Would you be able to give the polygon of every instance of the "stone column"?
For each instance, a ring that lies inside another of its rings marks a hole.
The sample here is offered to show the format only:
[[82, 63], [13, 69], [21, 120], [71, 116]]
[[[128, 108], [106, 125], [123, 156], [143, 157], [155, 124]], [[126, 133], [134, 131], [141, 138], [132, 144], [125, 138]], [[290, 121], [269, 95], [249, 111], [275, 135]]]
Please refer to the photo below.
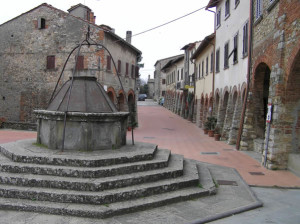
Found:
[[227, 144], [233, 145], [236, 144], [237, 137], [240, 124], [241, 115], [242, 111], [243, 104], [241, 96], [238, 96], [234, 107], [234, 111], [232, 121], [232, 125], [230, 131], [228, 140]]
[[231, 129], [233, 116], [234, 110], [235, 104], [234, 106], [233, 98], [233, 94], [231, 93], [228, 98], [228, 100], [224, 122], [222, 134], [222, 138], [225, 140], [227, 140], [229, 137], [229, 133]]

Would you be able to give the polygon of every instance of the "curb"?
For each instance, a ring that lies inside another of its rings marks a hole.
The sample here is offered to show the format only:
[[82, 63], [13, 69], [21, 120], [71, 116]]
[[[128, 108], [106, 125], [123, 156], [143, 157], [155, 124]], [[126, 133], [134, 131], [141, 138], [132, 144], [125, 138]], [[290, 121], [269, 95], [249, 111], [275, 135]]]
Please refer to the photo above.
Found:
[[263, 202], [259, 200], [255, 194], [241, 176], [236, 169], [232, 168], [240, 178], [246, 189], [255, 202], [252, 203], [246, 206], [243, 206], [229, 211], [214, 215], [209, 217], [196, 220], [188, 223], [191, 224], [201, 224], [211, 222], [220, 219], [224, 218], [237, 214], [251, 210], [258, 208], [263, 206]]

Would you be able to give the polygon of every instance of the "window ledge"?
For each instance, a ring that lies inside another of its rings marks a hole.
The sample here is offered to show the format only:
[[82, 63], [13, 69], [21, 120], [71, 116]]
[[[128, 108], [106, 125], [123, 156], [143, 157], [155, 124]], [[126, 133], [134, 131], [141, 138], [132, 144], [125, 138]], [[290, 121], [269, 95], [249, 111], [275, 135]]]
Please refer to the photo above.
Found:
[[216, 30], [222, 25], [220, 24], [216, 26]]
[[220, 72], [220, 70], [216, 70], [216, 74]]
[[267, 9], [268, 12], [270, 12], [279, 1], [280, 0], [273, 0], [272, 3], [270, 3]]
[[248, 53], [244, 53], [246, 54], [243, 54], [242, 59], [246, 58], [248, 55]]
[[263, 15], [262, 15], [256, 19], [254, 23], [254, 27], [255, 26], [261, 22], [263, 18]]
[[225, 70], [229, 69], [229, 66], [225, 66], [227, 67], [224, 67], [224, 71]]
[[225, 21], [230, 17], [230, 13], [225, 16]]
[[237, 8], [240, 2], [239, 0], [235, 5], [235, 10]]
[[238, 64], [238, 60], [236, 61], [234, 61], [233, 64], [234, 65]]

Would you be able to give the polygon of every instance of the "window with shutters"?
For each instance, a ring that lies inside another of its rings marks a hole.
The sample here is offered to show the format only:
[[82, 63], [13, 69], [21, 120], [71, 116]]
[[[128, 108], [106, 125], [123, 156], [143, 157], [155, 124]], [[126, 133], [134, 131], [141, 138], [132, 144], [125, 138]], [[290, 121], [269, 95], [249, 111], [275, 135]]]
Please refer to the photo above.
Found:
[[213, 62], [214, 58], [214, 54], [212, 51], [211, 56], [210, 67], [210, 71], [212, 74], [213, 70]]
[[225, 5], [225, 19], [227, 19], [230, 15], [230, 0], [226, 0]]
[[204, 75], [204, 59], [202, 62], [202, 78]]
[[198, 68], [198, 79], [200, 79], [201, 75], [201, 63], [199, 63]]
[[49, 69], [55, 69], [55, 56], [51, 55], [53, 56], [47, 56], [47, 63], [46, 68]]
[[80, 55], [77, 57], [76, 70], [83, 70], [84, 68], [84, 56]]
[[183, 67], [181, 70], [181, 80], [183, 80]]
[[220, 49], [217, 49], [216, 52], [216, 71], [217, 73], [220, 72]]
[[221, 9], [219, 9], [216, 15], [216, 29], [220, 27], [221, 25]]
[[134, 78], [134, 65], [131, 65], [131, 78]]
[[111, 71], [111, 58], [108, 54], [107, 57], [107, 71]]
[[234, 42], [233, 57], [233, 62], [235, 65], [238, 61], [238, 32], [234, 37]]
[[138, 78], [139, 76], [139, 68], [140, 70], [139, 66], [136, 66], [135, 69], [135, 78]]
[[262, 15], [262, 0], [256, 0], [256, 19], [259, 19]]
[[162, 79], [162, 84], [166, 84], [166, 79]]
[[209, 64], [208, 60], [209, 60], [207, 55], [206, 60], [206, 75], [208, 75], [208, 64]]
[[118, 74], [121, 75], [121, 60], [118, 60]]
[[230, 68], [229, 67], [229, 56], [228, 58], [229, 54], [229, 43], [227, 42], [224, 46], [224, 69]]
[[245, 25], [243, 27], [243, 57], [246, 57], [248, 54], [248, 20]]
[[129, 65], [130, 64], [126, 63], [126, 71], [125, 75], [128, 76], [129, 74]]

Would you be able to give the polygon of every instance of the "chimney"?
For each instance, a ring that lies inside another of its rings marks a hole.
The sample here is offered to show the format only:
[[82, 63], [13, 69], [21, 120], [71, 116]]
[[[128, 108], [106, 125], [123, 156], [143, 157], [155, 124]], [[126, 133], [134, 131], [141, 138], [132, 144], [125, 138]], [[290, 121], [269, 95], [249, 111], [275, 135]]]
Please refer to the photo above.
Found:
[[126, 34], [126, 41], [130, 44], [131, 44], [132, 32], [133, 31], [127, 31]]

